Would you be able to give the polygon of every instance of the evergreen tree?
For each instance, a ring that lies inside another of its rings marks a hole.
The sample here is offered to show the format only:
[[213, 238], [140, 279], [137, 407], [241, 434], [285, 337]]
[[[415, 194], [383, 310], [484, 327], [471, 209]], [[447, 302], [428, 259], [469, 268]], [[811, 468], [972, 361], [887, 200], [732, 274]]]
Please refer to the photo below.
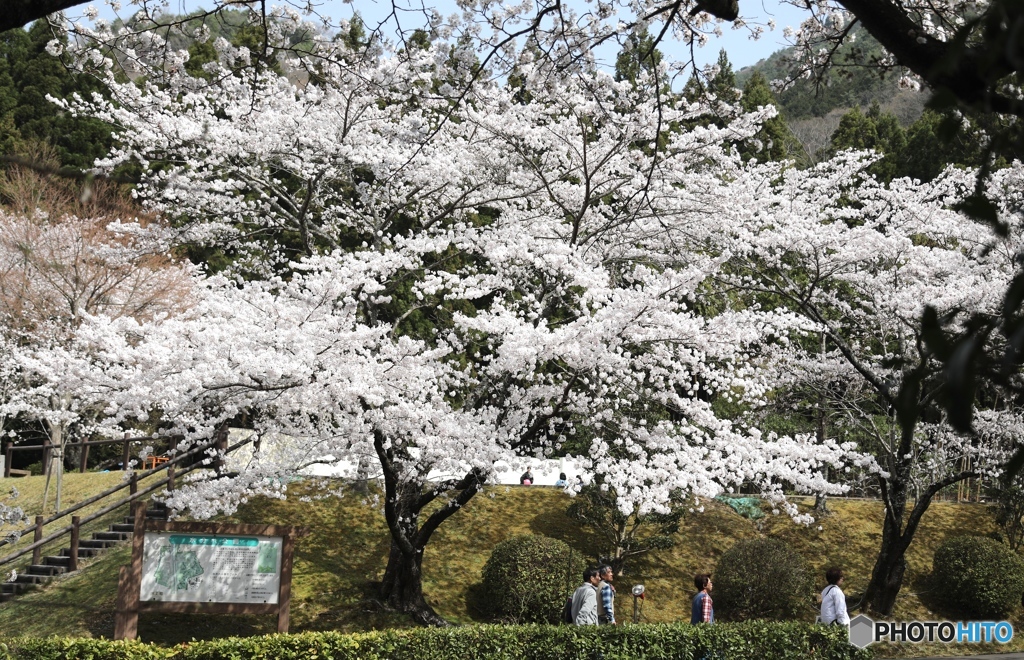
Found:
[[[279, 60], [277, 50], [268, 46], [266, 31], [266, 26], [262, 24], [247, 23], [238, 29], [231, 41], [233, 46], [248, 48], [250, 55], [250, 61], [261, 68], [267, 68], [279, 75], [284, 75]], [[235, 67], [241, 69], [247, 65], [240, 61]]]
[[841, 118], [839, 126], [833, 134], [830, 143], [829, 156], [848, 149], [873, 150], [883, 157], [871, 166], [868, 171], [884, 183], [902, 175], [901, 163], [906, 146], [906, 135], [895, 116], [889, 113], [882, 113], [876, 101], [865, 115], [858, 106], [852, 109]]
[[966, 167], [980, 167], [984, 157], [983, 135], [977, 130], [982, 122], [974, 121], [965, 126], [960, 115], [949, 110], [940, 112], [928, 109], [907, 131], [907, 141], [901, 164], [903, 175], [924, 181], [929, 181], [935, 178], [950, 164]]
[[715, 69], [715, 73], [712, 77], [702, 80], [700, 74], [694, 74], [688, 81], [683, 91], [683, 96], [691, 102], [708, 95], [713, 96], [721, 102], [732, 105], [739, 100], [740, 94], [737, 88], [736, 76], [724, 48], [719, 54]]
[[654, 38], [645, 28], [637, 32], [630, 33], [616, 59], [615, 76], [616, 81], [628, 81], [635, 87], [643, 74], [658, 81], [658, 85], [664, 92], [668, 92], [668, 81], [664, 75], [658, 73], [658, 69], [663, 59], [663, 54], [656, 47]]
[[708, 91], [721, 101], [726, 103], [733, 104], [739, 100], [739, 93], [737, 87], [736, 76], [726, 52], [723, 48], [720, 52], [716, 65], [716, 75], [710, 79]]
[[[760, 161], [779, 161], [789, 159], [796, 159], [802, 164], [807, 160], [797, 139], [790, 129], [782, 115], [778, 114], [764, 123], [762, 128], [755, 137], [761, 144], [761, 149], [757, 149], [750, 143], [743, 145], [741, 152], [745, 159], [756, 158]], [[741, 105], [745, 111], [752, 112], [769, 105], [778, 106], [778, 102], [772, 93], [767, 81], [759, 72], [755, 72], [744, 87]]]
[[0, 35], [0, 117], [0, 148], [5, 153], [24, 151], [26, 143], [34, 141], [52, 144], [56, 148], [61, 164], [82, 168], [91, 167], [96, 158], [104, 156], [110, 143], [110, 127], [94, 119], [75, 117], [58, 109], [46, 96], [65, 98], [75, 93], [86, 97], [99, 90], [98, 84], [92, 78], [71, 74], [59, 59], [46, 52], [46, 45], [53, 37], [46, 22], [41, 21], [34, 24], [29, 31], [12, 30]]

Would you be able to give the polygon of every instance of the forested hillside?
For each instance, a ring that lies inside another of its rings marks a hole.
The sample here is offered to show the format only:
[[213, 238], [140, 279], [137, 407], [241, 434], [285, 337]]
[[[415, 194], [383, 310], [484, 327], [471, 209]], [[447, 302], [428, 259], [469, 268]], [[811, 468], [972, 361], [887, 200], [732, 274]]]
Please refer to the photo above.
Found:
[[[900, 88], [900, 73], [882, 70], [877, 64], [883, 53], [880, 44], [859, 25], [853, 30], [855, 37], [852, 43], [846, 43], [837, 50], [836, 65], [828, 71], [821, 82], [801, 78], [777, 96], [780, 108], [788, 121], [793, 121], [825, 116], [837, 110], [843, 111], [859, 106], [866, 109], [876, 102], [887, 112], [894, 114], [905, 127], [921, 116], [928, 93]], [[785, 79], [791, 67], [790, 62], [795, 55], [794, 48], [784, 48], [754, 65], [745, 67], [737, 72], [737, 79], [742, 85], [755, 73], [759, 73], [770, 81]]]

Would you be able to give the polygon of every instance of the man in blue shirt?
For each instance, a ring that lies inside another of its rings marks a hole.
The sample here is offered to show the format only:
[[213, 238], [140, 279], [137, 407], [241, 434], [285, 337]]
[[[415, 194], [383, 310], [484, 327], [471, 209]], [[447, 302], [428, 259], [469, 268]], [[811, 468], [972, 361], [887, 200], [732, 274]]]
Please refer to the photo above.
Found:
[[612, 583], [614, 576], [612, 568], [608, 565], [602, 565], [598, 568], [600, 580], [598, 587], [600, 599], [599, 606], [599, 624], [607, 624], [616, 625], [614, 610], [614, 603], [615, 589]]

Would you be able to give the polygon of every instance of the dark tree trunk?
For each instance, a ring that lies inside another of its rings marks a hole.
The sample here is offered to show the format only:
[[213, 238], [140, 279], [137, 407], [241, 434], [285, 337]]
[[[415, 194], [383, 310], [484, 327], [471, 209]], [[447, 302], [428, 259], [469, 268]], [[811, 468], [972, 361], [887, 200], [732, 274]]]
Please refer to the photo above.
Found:
[[[424, 550], [437, 527], [467, 503], [483, 486], [478, 471], [471, 471], [460, 480], [450, 480], [434, 484], [422, 484], [401, 479], [402, 472], [400, 462], [396, 460], [393, 446], [383, 434], [375, 433], [375, 447], [383, 472], [385, 492], [384, 512], [391, 537], [389, 559], [379, 591], [379, 600], [387, 607], [409, 615], [417, 622], [426, 625], [444, 626], [449, 624], [433, 610], [426, 601], [422, 589], [422, 563]], [[451, 497], [420, 525], [420, 515], [424, 508], [438, 497], [453, 491], [458, 491]]]
[[[887, 483], [882, 482], [882, 489], [885, 508], [885, 517], [880, 548], [868, 587], [865, 593], [863, 602], [874, 612], [884, 615], [890, 615], [901, 587], [906, 567], [905, 553], [912, 536], [902, 529], [906, 500], [906, 486], [896, 474], [892, 474]], [[885, 498], [888, 491], [889, 497]]]
[[911, 483], [911, 458], [908, 458], [915, 425], [909, 424], [903, 428], [900, 449], [888, 466], [889, 478], [879, 480], [885, 515], [881, 545], [869, 584], [862, 599], [862, 605], [867, 605], [873, 612], [887, 616], [892, 613], [896, 598], [901, 588], [907, 565], [905, 556], [922, 518], [933, 498], [942, 488], [972, 477], [975, 473], [967, 471], [959, 472], [929, 485], [920, 495], [908, 516], [906, 511]]
[[408, 614], [420, 624], [438, 626], [448, 625], [448, 622], [438, 615], [425, 600], [422, 589], [422, 552], [414, 554], [410, 557], [403, 553], [396, 543], [392, 541], [387, 567], [381, 585], [379, 595], [381, 601], [391, 609]]
[[906, 548], [900, 537], [891, 537], [887, 538], [883, 535], [882, 547], [877, 558], [868, 590], [865, 594], [865, 600], [872, 611], [888, 616], [892, 613], [896, 598], [901, 588], [907, 564], [905, 558], [905, 552]]

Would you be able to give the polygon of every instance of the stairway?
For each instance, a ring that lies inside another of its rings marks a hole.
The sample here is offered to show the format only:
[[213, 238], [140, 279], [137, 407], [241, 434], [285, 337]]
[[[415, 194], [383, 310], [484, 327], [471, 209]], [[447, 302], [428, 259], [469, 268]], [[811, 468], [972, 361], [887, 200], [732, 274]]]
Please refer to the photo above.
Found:
[[[58, 576], [67, 573], [70, 562], [70, 548], [62, 548], [58, 556], [47, 556], [42, 558], [42, 564], [31, 564], [24, 573], [19, 572], [14, 582], [0, 582], [0, 603], [9, 601], [23, 593], [48, 583]], [[132, 539], [134, 528], [134, 516], [126, 516], [121, 523], [111, 524], [107, 531], [94, 532], [91, 539], [80, 539], [77, 556], [79, 560], [96, 557], [104, 553], [108, 549]], [[146, 519], [167, 520], [167, 512], [162, 503], [151, 503], [146, 513]]]

